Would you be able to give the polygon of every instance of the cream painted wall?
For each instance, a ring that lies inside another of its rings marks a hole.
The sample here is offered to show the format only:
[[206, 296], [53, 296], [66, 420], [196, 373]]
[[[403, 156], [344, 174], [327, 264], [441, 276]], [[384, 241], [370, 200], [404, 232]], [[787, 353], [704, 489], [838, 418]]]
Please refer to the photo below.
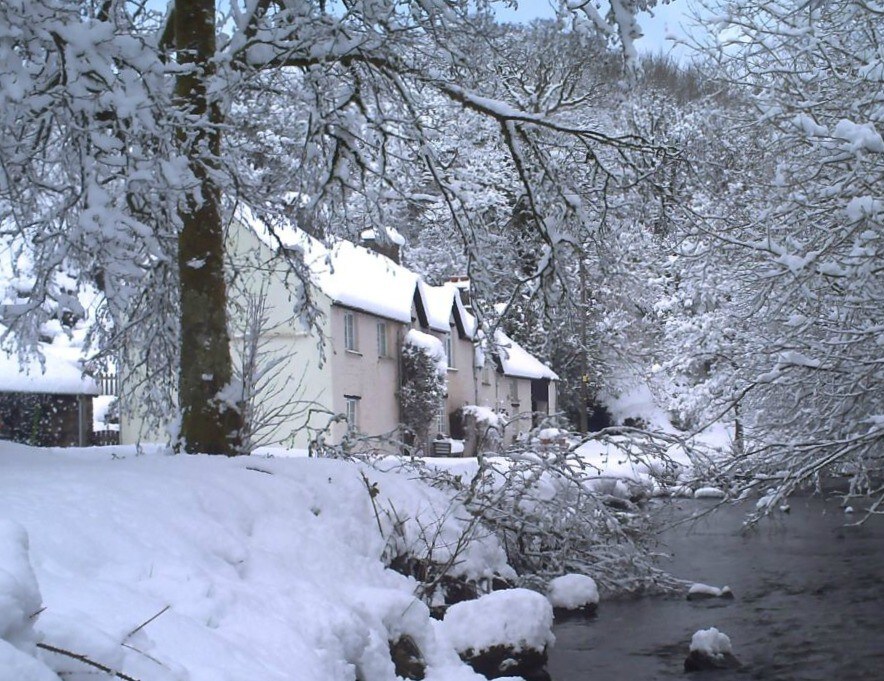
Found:
[[[398, 359], [406, 325], [364, 312], [333, 305], [330, 316], [330, 371], [333, 394], [332, 403], [335, 411], [342, 414], [346, 413], [346, 396], [358, 397], [357, 416], [357, 431], [366, 435], [375, 436], [390, 434], [394, 436], [399, 424], [399, 366]], [[344, 318], [347, 313], [355, 315], [357, 351], [346, 350], [344, 340]], [[377, 323], [386, 324], [387, 342], [387, 357], [379, 356]], [[342, 423], [334, 432], [339, 439], [347, 429]]]
[[[235, 366], [240, 366], [243, 348], [244, 309], [247, 298], [264, 298], [268, 321], [263, 331], [265, 362], [273, 362], [273, 367], [261, 399], [264, 412], [287, 413], [290, 417], [277, 428], [265, 428], [264, 436], [269, 438], [267, 443], [306, 449], [312, 432], [327, 426], [333, 410], [331, 373], [327, 363], [323, 365], [317, 334], [293, 315], [302, 292], [284, 257], [277, 254], [258, 239], [253, 232], [234, 222], [227, 233], [229, 286], [231, 350]], [[124, 406], [121, 415], [121, 442], [125, 444], [156, 441], [168, 442], [171, 424], [158, 430], [148, 428], [140, 415]], [[327, 337], [329, 331], [330, 301], [322, 292], [314, 291], [315, 301], [320, 313], [319, 326]], [[137, 380], [137, 372], [129, 376], [123, 367], [121, 374], [123, 382]], [[136, 404], [141, 390], [136, 390], [130, 399]], [[312, 417], [306, 412], [313, 408]]]
[[448, 380], [448, 389], [447, 410], [449, 414], [468, 404], [476, 404], [475, 367], [474, 347], [471, 341], [459, 337], [456, 327], [452, 326], [451, 331], [452, 354], [454, 367], [449, 369], [447, 376]]

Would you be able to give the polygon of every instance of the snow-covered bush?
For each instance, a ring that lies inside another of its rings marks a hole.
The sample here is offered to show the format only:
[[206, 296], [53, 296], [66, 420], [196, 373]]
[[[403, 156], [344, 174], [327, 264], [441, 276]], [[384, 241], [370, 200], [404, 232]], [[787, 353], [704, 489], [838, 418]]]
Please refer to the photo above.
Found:
[[474, 450], [480, 452], [498, 452], [503, 442], [507, 421], [506, 415], [484, 406], [474, 405], [466, 405], [460, 410], [465, 424], [467, 440], [475, 442]]
[[[464, 508], [480, 527], [493, 532], [506, 552], [507, 561], [518, 575], [517, 583], [544, 591], [550, 579], [569, 573], [578, 573], [591, 576], [603, 592], [618, 593], [683, 589], [685, 585], [656, 567], [650, 549], [653, 526], [652, 519], [627, 498], [614, 498], [600, 482], [597, 471], [572, 449], [543, 455], [510, 449], [505, 457], [478, 457], [474, 471], [456, 474], [433, 466], [415, 465], [415, 472], [435, 486], [449, 490], [455, 503]], [[666, 467], [662, 466], [647, 475], [666, 475]]]
[[437, 416], [446, 391], [446, 379], [447, 363], [444, 348], [438, 338], [413, 329], [406, 334], [401, 354], [402, 386], [399, 393], [401, 420], [403, 427], [414, 437], [413, 444], [416, 451], [421, 451], [426, 444], [433, 421]]

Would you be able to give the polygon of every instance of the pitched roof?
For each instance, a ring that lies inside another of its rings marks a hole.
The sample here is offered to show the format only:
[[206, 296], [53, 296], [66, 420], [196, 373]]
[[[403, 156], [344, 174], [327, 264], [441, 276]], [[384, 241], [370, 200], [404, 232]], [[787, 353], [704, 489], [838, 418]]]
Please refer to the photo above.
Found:
[[510, 376], [537, 379], [559, 380], [557, 374], [517, 343], [511, 339], [503, 332], [498, 330], [495, 335], [497, 350], [496, 354], [500, 362], [504, 374]]
[[418, 275], [375, 252], [342, 239], [334, 239], [327, 245], [312, 237], [302, 230], [290, 225], [275, 226], [272, 230], [246, 206], [238, 208], [238, 217], [252, 229], [262, 242], [275, 249], [278, 245], [301, 252], [313, 279], [313, 283], [336, 303], [404, 323], [410, 323], [414, 293], [419, 279]]

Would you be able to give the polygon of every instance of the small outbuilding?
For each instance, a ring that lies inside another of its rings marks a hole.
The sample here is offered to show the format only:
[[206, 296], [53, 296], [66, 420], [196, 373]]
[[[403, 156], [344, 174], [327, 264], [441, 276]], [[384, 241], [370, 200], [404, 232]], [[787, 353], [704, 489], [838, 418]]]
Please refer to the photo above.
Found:
[[84, 373], [78, 361], [68, 356], [70, 348], [58, 348], [48, 344], [42, 349], [44, 362], [33, 359], [23, 363], [16, 357], [0, 353], [0, 438], [37, 446], [89, 446], [92, 439], [92, 398], [99, 394], [99, 387], [94, 379]]

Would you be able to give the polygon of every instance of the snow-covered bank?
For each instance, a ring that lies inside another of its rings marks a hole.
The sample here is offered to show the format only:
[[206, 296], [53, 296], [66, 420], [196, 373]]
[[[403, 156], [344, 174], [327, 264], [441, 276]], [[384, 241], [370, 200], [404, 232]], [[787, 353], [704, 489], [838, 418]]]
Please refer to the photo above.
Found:
[[[85, 672], [83, 663], [34, 647], [37, 641], [81, 654], [138, 679], [205, 681], [294, 678], [319, 681], [394, 680], [389, 642], [408, 634], [425, 655], [429, 681], [482, 679], [463, 664], [425, 605], [414, 597], [416, 581], [385, 568], [382, 558], [397, 550], [422, 549], [438, 561], [449, 555], [464, 526], [446, 496], [414, 480], [341, 461], [292, 458], [169, 456], [156, 452], [136, 456], [133, 449], [43, 450], [2, 442], [0, 454], [0, 680], [56, 679], [59, 672]], [[496, 539], [485, 534], [459, 555], [455, 570], [473, 579], [511, 573]], [[383, 509], [393, 509], [402, 523], [397, 531]]]

